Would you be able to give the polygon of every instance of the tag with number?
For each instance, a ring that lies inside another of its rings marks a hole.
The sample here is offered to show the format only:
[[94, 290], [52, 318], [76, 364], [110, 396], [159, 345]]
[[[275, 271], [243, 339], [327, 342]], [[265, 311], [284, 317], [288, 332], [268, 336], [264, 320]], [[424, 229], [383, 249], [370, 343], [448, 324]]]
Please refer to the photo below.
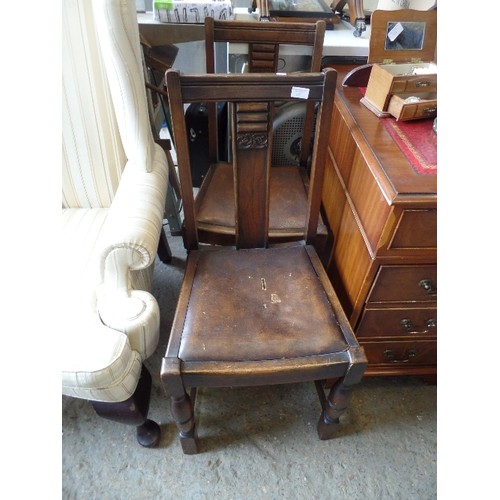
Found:
[[307, 99], [309, 95], [309, 89], [307, 88], [296, 87], [292, 87], [291, 93], [291, 97], [302, 99]]

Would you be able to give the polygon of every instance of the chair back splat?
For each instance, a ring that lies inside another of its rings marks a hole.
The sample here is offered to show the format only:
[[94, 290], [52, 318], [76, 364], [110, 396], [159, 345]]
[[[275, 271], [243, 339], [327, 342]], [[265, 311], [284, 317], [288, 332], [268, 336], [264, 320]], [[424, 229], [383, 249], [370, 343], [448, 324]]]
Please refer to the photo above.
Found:
[[[281, 75], [267, 73], [183, 75], [174, 70], [167, 71], [166, 77], [177, 155], [185, 219], [185, 244], [189, 251], [184, 279], [166, 353], [162, 364], [161, 377], [165, 391], [171, 399], [172, 415], [179, 428], [181, 444], [185, 453], [196, 453], [199, 448], [194, 418], [192, 399], [185, 388], [249, 386], [314, 381], [320, 394], [322, 410], [318, 425], [320, 439], [332, 438], [341, 413], [345, 410], [352, 386], [360, 380], [366, 366], [366, 358], [356, 339], [312, 243], [317, 232], [324, 169], [337, 73], [329, 68], [323, 72]], [[232, 158], [229, 167], [233, 179], [236, 237], [234, 246], [200, 244], [192, 184], [188, 142], [184, 114], [186, 103], [228, 101], [231, 114], [231, 135]], [[299, 241], [272, 243], [269, 237], [272, 129], [274, 102], [301, 101], [317, 106], [310, 176], [307, 189], [307, 208]], [[335, 378], [336, 382], [326, 398], [321, 381]]]

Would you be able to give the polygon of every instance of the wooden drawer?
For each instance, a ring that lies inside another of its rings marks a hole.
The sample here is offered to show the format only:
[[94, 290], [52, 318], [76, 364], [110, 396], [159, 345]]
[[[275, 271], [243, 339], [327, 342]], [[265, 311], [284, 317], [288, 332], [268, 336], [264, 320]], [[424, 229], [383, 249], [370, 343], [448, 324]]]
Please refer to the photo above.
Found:
[[414, 209], [412, 210], [403, 210], [398, 221], [392, 238], [388, 245], [389, 249], [436, 249], [437, 247], [437, 209]]
[[[396, 94], [403, 93], [415, 95], [427, 92], [437, 92], [437, 74], [426, 74], [428, 75], [410, 76], [392, 76], [391, 84], [387, 90], [387, 94]], [[415, 67], [412, 65], [398, 64], [400, 65], [381, 65], [382, 70], [392, 73], [397, 72], [410, 72]]]
[[373, 342], [360, 342], [364, 349], [369, 364], [383, 364], [393, 366], [428, 365], [437, 365], [437, 343], [434, 341], [415, 341]]
[[[365, 94], [367, 100], [380, 111], [386, 111], [390, 100], [391, 96], [395, 94], [417, 94], [437, 91], [437, 74], [432, 73], [434, 65], [430, 63], [423, 63], [421, 64], [373, 64]], [[416, 68], [423, 69], [426, 67], [429, 68], [430, 74], [410, 75]]]
[[374, 309], [366, 308], [356, 331], [356, 335], [358, 339], [369, 337], [391, 337], [414, 336], [435, 337], [437, 334], [437, 311], [436, 307], [431, 307], [427, 308], [404, 308]]
[[371, 289], [367, 298], [367, 303], [400, 302], [435, 302], [437, 295], [437, 265], [382, 265], [379, 269]]
[[[437, 92], [437, 74], [425, 74], [427, 75], [412, 76], [404, 78], [404, 90], [401, 92], [407, 93], [418, 94], [424, 92]], [[398, 87], [401, 88], [401, 85]]]
[[[430, 94], [423, 94], [416, 96], [405, 94], [392, 95], [388, 107], [388, 112], [398, 120], [401, 121], [406, 121], [427, 118], [433, 118], [437, 116], [437, 100], [436, 93]], [[407, 102], [415, 97], [421, 100], [415, 102]]]

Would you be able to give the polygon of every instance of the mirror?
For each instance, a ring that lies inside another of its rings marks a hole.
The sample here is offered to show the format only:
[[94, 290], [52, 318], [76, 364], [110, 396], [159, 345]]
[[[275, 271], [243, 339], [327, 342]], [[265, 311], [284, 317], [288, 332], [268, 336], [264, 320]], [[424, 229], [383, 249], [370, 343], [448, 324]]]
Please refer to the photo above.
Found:
[[426, 22], [388, 22], [387, 27], [385, 43], [385, 50], [422, 50], [425, 34]]

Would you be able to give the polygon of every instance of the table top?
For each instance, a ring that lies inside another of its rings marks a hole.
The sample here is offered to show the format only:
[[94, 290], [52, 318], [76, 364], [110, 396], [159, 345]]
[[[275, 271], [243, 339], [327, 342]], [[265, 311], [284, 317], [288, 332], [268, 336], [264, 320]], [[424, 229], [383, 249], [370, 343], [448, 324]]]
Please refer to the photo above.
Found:
[[[370, 33], [370, 25], [367, 25], [367, 29], [358, 37], [353, 36], [354, 29], [347, 21], [342, 21], [334, 25], [334, 29], [325, 31], [323, 51], [323, 56], [336, 56], [367, 57]], [[204, 40], [204, 24], [188, 24], [162, 23], [154, 19], [153, 12], [146, 12], [137, 14], [138, 21], [142, 32], [149, 34], [148, 39], [159, 37], [162, 43], [179, 43], [193, 41]], [[242, 20], [256, 20], [256, 14], [249, 14], [246, 9], [234, 8], [235, 19]], [[302, 55], [306, 54], [308, 49], [294, 46], [290, 50], [290, 54]], [[230, 52], [237, 53], [242, 53], [242, 47], [237, 44], [231, 44]], [[288, 55], [285, 46], [283, 54]], [[305, 50], [304, 54], [300, 50]]]

